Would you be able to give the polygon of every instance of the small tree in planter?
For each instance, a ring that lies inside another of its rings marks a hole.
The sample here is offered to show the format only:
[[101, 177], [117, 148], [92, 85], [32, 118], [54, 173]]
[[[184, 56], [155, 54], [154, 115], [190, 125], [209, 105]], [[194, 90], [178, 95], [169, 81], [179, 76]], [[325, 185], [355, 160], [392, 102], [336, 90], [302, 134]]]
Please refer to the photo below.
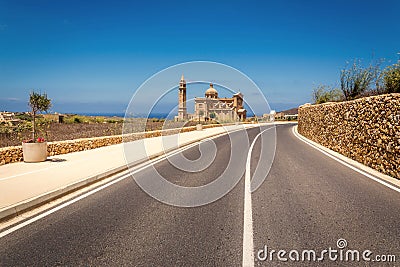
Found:
[[51, 100], [48, 98], [46, 93], [40, 94], [33, 91], [30, 93], [29, 104], [30, 108], [31, 106], [31, 111], [33, 120], [32, 123], [33, 127], [32, 134], [32, 139], [22, 143], [23, 149], [24, 162], [39, 162], [47, 160], [47, 142], [41, 137], [37, 138], [36, 131], [37, 133], [36, 121], [36, 117], [38, 113], [45, 112], [49, 110], [51, 106]]
[[48, 98], [46, 93], [41, 94], [33, 91], [30, 93], [29, 106], [31, 107], [31, 111], [33, 119], [33, 124], [32, 139], [35, 140], [36, 138], [36, 130], [37, 132], [36, 123], [36, 117], [38, 113], [43, 112], [47, 112], [51, 107], [51, 100]]

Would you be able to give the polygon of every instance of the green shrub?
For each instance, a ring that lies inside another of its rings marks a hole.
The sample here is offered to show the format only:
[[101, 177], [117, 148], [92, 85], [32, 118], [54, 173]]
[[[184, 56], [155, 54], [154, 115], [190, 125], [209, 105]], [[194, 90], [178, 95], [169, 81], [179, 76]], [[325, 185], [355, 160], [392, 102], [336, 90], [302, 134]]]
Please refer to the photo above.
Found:
[[21, 114], [17, 114], [15, 117], [18, 119], [25, 121], [32, 121], [32, 118], [29, 114], [25, 113], [19, 113]]
[[339, 89], [330, 87], [325, 85], [320, 85], [313, 89], [313, 93], [312, 97], [315, 104], [319, 104], [327, 102], [333, 102], [342, 101], [344, 98], [343, 94]]
[[383, 72], [383, 76], [384, 92], [387, 93], [400, 93], [400, 62], [390, 66], [386, 67]]
[[353, 64], [349, 67], [342, 69], [340, 75], [340, 81], [341, 89], [346, 100], [354, 99], [362, 95], [371, 89], [371, 84], [378, 78], [380, 70], [379, 64], [375, 64], [371, 63], [367, 68], [361, 66], [361, 60], [354, 60]]

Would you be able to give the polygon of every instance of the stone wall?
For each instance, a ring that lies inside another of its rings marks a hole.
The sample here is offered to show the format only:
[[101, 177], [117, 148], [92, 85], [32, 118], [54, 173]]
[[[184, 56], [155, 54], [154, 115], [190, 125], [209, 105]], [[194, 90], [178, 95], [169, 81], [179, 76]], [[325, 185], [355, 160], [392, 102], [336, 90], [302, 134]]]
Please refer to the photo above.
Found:
[[400, 94], [390, 94], [386, 95], [367, 97], [351, 101], [332, 103], [327, 103], [316, 105], [304, 105], [299, 108], [298, 132], [304, 136], [322, 145], [390, 176], [400, 178]]
[[[169, 135], [176, 134], [180, 132], [187, 132], [196, 130], [196, 125], [191, 127], [187, 127], [176, 129], [172, 129], [129, 134], [130, 135], [121, 135], [79, 139], [53, 142], [49, 142], [47, 148], [49, 157], [51, 156], [81, 151], [88, 150], [110, 145], [119, 144], [125, 141], [132, 141], [147, 138], [155, 137], [163, 135]], [[0, 148], [0, 165], [16, 162], [23, 161], [22, 146], [10, 147]], [[209, 125], [203, 125], [203, 129], [223, 126], [219, 124], [211, 124]], [[228, 124], [224, 124], [225, 127]]]

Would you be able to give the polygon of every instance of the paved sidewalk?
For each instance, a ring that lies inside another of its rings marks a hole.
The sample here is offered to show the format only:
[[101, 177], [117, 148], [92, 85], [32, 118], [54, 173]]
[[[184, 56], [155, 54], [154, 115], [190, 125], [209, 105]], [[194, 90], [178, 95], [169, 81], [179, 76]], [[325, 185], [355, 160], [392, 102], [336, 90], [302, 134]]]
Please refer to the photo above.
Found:
[[[163, 154], [163, 151], [169, 151], [197, 141], [229, 131], [256, 126], [257, 125], [237, 125], [222, 127], [211, 128], [200, 131], [187, 132], [169, 136], [149, 138], [128, 143], [109, 146], [91, 150], [60, 155], [49, 157], [47, 161], [39, 163], [26, 163], [22, 162], [9, 164], [0, 166], [0, 220], [6, 217], [15, 215], [27, 209], [55, 198], [58, 196], [74, 190], [87, 184], [106, 177], [124, 170], [127, 168], [127, 161], [131, 164], [135, 164], [146, 161], [150, 157], [154, 157]], [[124, 148], [127, 152], [127, 157], [125, 157]]]

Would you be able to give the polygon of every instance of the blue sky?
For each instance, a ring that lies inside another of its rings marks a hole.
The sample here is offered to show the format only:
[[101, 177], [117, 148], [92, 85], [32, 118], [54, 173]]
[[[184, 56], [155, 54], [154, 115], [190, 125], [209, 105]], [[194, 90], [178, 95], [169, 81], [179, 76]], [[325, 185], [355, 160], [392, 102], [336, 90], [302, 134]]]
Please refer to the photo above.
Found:
[[235, 67], [252, 78], [264, 93], [272, 108], [283, 109], [310, 101], [313, 86], [321, 83], [335, 85], [339, 77], [339, 71], [347, 62], [356, 58], [368, 63], [373, 58], [386, 58], [386, 65], [397, 60], [400, 49], [400, 28], [398, 24], [400, 0], [364, 1], [209, 1], [6, 1], [0, 0], [0, 110], [23, 111], [27, 109], [27, 100], [30, 89], [45, 90], [53, 101], [53, 111], [66, 112], [123, 112], [134, 92], [145, 80], [155, 73], [169, 66], [187, 61], [202, 60], [219, 62]]

